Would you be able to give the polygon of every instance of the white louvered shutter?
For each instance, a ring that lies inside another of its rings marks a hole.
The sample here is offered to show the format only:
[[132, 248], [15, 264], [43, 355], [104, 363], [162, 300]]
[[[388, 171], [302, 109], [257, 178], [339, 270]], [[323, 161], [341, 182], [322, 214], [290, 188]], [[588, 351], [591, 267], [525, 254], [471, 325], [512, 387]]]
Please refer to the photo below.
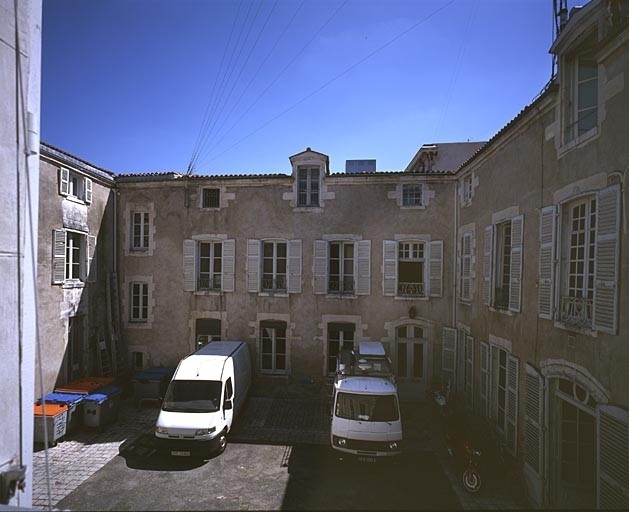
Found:
[[260, 270], [261, 266], [260, 259], [260, 255], [261, 241], [257, 239], [248, 239], [247, 244], [247, 262], [246, 266], [247, 282], [247, 291], [250, 292], [256, 293], [260, 291]]
[[85, 202], [89, 204], [90, 203], [92, 202], [93, 190], [93, 183], [91, 179], [86, 177], [85, 180]]
[[493, 242], [494, 226], [490, 225], [485, 227], [484, 233], [483, 256], [483, 286], [482, 288], [483, 304], [490, 306], [492, 303], [492, 287], [493, 265]]
[[629, 510], [629, 411], [616, 406], [602, 404], [598, 406], [597, 423], [597, 439], [598, 443], [597, 450], [598, 462], [597, 509], [608, 509]]
[[301, 293], [302, 289], [301, 281], [302, 277], [302, 241], [298, 239], [288, 241], [288, 266], [287, 287], [288, 293]]
[[472, 232], [465, 232], [462, 238], [461, 261], [461, 300], [470, 300], [471, 296], [471, 261], [472, 239]]
[[429, 259], [429, 297], [439, 297], [443, 296], [443, 241], [438, 240], [436, 241], [431, 241], [429, 245], [430, 250]]
[[554, 291], [555, 247], [557, 208], [554, 204], [541, 209], [540, 214], [539, 249], [538, 303], [538, 317], [551, 320], [554, 313]]
[[96, 274], [97, 272], [97, 259], [95, 258], [96, 252], [96, 236], [88, 235], [87, 238], [87, 282], [96, 282], [97, 278]]
[[456, 358], [457, 362], [456, 375], [456, 389], [457, 393], [465, 393], [465, 386], [466, 348], [466, 332], [459, 328], [457, 336], [457, 351]]
[[543, 465], [543, 434], [542, 430], [544, 405], [544, 395], [543, 378], [535, 368], [528, 364], [525, 364], [525, 408], [524, 459], [526, 464], [538, 475], [542, 475]]
[[474, 405], [474, 337], [467, 335], [465, 337], [465, 390], [466, 404], [468, 408], [473, 409]]
[[488, 416], [488, 407], [489, 377], [489, 346], [486, 341], [481, 341], [480, 344], [480, 402], [481, 414], [486, 417]]
[[196, 252], [197, 244], [196, 240], [186, 239], [183, 242], [183, 283], [184, 291], [196, 291]]
[[519, 215], [511, 220], [511, 248], [510, 271], [509, 302], [509, 311], [520, 312], [521, 308], [523, 257], [523, 239], [524, 235], [523, 228], [523, 215]]
[[383, 295], [388, 296], [396, 296], [397, 280], [397, 241], [385, 240], [383, 242]]
[[618, 279], [620, 208], [620, 197], [618, 184], [599, 191], [597, 199], [595, 258], [594, 297], [593, 306], [593, 323], [594, 329], [611, 334], [616, 334], [618, 319]]
[[371, 240], [361, 240], [356, 243], [357, 247], [357, 271], [355, 275], [357, 276], [356, 291], [357, 295], [370, 295], [371, 269]]
[[507, 390], [506, 411], [507, 445], [509, 450], [515, 455], [517, 451], [517, 436], [518, 414], [518, 403], [519, 397], [518, 393], [519, 377], [519, 359], [509, 353], [507, 361]]
[[327, 276], [328, 254], [328, 242], [324, 240], [314, 240], [314, 250], [313, 289], [315, 294], [325, 294], [327, 291]]
[[59, 193], [64, 196], [67, 196], [69, 193], [69, 170], [64, 168], [60, 168], [59, 175]]
[[227, 239], [222, 242], [223, 251], [222, 254], [222, 291], [227, 292], [233, 292], [235, 289], [235, 239]]
[[443, 327], [442, 344], [442, 373], [444, 378], [444, 382], [449, 382], [449, 389], [454, 391], [456, 382], [456, 365], [457, 343], [457, 332], [454, 328]]
[[52, 284], [62, 284], [65, 279], [66, 255], [66, 231], [62, 229], [53, 229], [53, 243], [52, 254], [53, 258], [52, 263]]

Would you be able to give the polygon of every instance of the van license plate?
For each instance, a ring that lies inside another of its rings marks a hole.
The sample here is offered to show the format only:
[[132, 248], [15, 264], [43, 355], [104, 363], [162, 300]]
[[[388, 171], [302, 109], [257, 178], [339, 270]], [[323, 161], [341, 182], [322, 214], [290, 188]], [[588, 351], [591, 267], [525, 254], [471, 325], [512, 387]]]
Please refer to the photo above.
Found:
[[375, 457], [363, 456], [359, 456], [358, 459], [361, 462], [375, 463], [376, 462], [376, 458]]
[[174, 456], [190, 456], [190, 452], [188, 451], [171, 451], [171, 455]]

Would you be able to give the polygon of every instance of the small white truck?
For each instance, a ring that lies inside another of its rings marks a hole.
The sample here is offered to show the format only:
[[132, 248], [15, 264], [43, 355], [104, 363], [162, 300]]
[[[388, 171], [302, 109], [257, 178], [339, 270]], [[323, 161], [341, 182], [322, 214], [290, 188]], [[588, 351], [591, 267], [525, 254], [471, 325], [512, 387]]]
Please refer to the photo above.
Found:
[[243, 407], [251, 382], [251, 362], [247, 343], [240, 341], [215, 341], [209, 343], [180, 361], [166, 392], [156, 424], [155, 431], [159, 448], [173, 456], [208, 456], [215, 452], [222, 452], [227, 444], [227, 436], [235, 419]]
[[381, 342], [361, 341], [359, 345], [358, 353], [351, 351], [341, 351], [337, 363], [337, 370], [334, 383], [331, 430], [331, 447], [336, 450], [356, 455], [361, 459], [371, 461], [377, 458], [397, 455], [401, 453], [403, 435], [396, 381], [390, 361]]

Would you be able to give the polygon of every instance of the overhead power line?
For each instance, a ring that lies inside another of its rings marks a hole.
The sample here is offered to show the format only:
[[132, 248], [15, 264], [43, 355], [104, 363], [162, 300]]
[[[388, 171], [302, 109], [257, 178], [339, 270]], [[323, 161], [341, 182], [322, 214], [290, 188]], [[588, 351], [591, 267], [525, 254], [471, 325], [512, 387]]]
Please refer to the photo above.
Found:
[[456, 1], [450, 0], [449, 1], [412, 25], [364, 57], [341, 72], [278, 114], [268, 120], [251, 132], [234, 143], [212, 158], [203, 162], [210, 163], [240, 144], [263, 129], [274, 121], [280, 118], [300, 105], [322, 90], [349, 73], [362, 64], [398, 40], [448, 7]]

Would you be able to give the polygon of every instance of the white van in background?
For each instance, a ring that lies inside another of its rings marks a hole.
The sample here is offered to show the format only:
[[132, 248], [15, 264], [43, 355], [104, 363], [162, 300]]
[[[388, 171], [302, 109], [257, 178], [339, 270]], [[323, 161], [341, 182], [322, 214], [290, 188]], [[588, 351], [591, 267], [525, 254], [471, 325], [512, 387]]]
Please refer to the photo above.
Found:
[[227, 444], [227, 436], [235, 419], [243, 407], [251, 382], [251, 361], [247, 344], [241, 341], [215, 341], [209, 343], [180, 361], [166, 392], [156, 424], [155, 431], [159, 449], [168, 450], [172, 456], [206, 456], [215, 452], [222, 452]]
[[351, 351], [341, 351], [337, 364], [337, 372], [335, 376], [331, 428], [331, 445], [333, 449], [356, 455], [367, 460], [400, 454], [403, 435], [396, 380], [388, 357], [381, 342], [363, 342], [359, 343], [358, 355]]

